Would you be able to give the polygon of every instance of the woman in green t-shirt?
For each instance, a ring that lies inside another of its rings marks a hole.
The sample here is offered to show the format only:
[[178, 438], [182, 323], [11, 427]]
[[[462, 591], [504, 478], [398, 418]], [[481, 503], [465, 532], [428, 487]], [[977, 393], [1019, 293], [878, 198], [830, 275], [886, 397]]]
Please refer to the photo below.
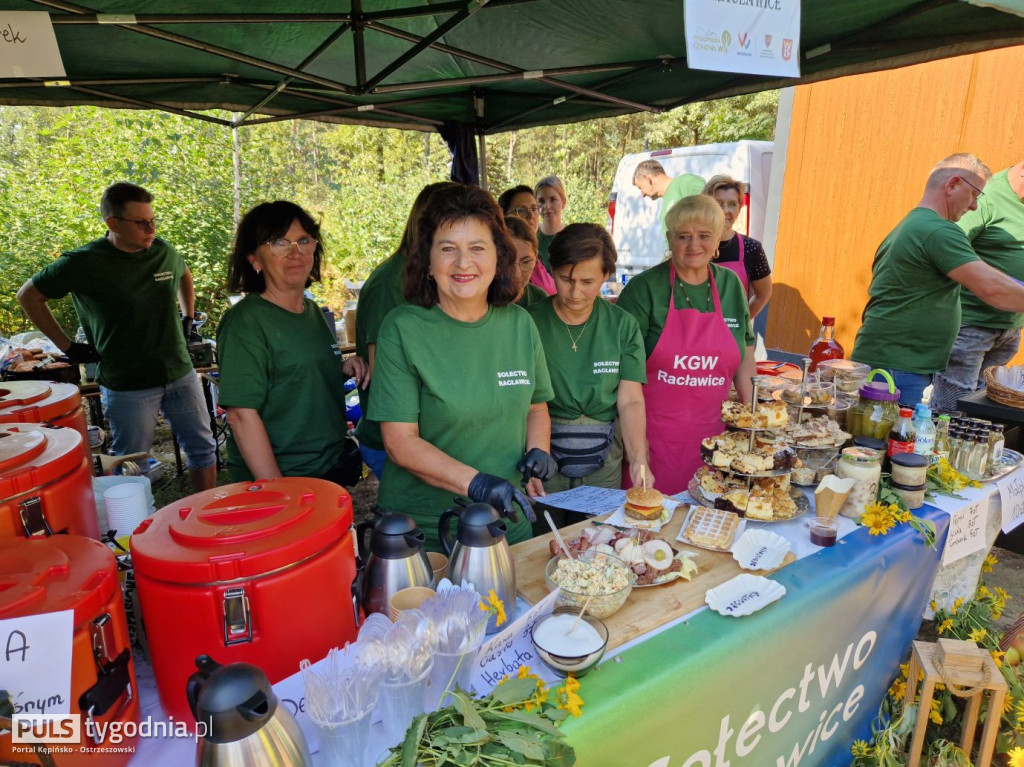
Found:
[[[549, 451], [550, 423], [546, 402], [553, 396], [537, 330], [525, 311], [511, 304], [515, 295], [515, 252], [494, 199], [477, 187], [454, 185], [432, 195], [417, 228], [416, 239], [407, 255], [403, 289], [407, 303], [393, 310], [385, 319], [377, 340], [374, 382], [369, 417], [379, 422], [388, 458], [380, 484], [379, 507], [412, 515], [426, 535], [428, 549], [439, 548], [437, 522], [456, 493], [487, 504], [512, 517], [508, 538], [511, 543], [528, 538], [533, 515], [529, 500], [516, 488], [523, 478], [529, 495], [543, 495], [543, 484], [556, 469]], [[515, 505], [526, 513], [519, 517]]]
[[631, 315], [599, 297], [603, 283], [615, 272], [616, 252], [611, 238], [602, 226], [581, 223], [569, 225], [553, 238], [549, 252], [558, 292], [549, 300], [528, 309], [537, 325], [545, 351], [555, 397], [549, 404], [552, 421], [551, 449], [560, 470], [545, 486], [546, 492], [555, 492], [584, 484], [612, 488], [620, 488], [624, 446], [634, 484], [640, 484], [641, 472], [646, 472], [649, 487], [654, 481], [649, 469], [643, 385], [646, 381], [644, 348], [638, 324]]
[[534, 194], [540, 206], [541, 223], [538, 236], [539, 242], [539, 255], [541, 261], [550, 272], [552, 268], [549, 257], [549, 247], [554, 236], [564, 229], [566, 225], [563, 221], [563, 212], [567, 202], [567, 198], [564, 186], [558, 176], [552, 175], [539, 180], [534, 190]]
[[357, 355], [342, 361], [337, 341], [320, 308], [303, 294], [314, 279], [318, 281], [324, 252], [319, 226], [305, 210], [291, 202], [277, 201], [255, 206], [239, 222], [229, 263], [228, 289], [248, 295], [225, 313], [218, 330], [218, 356], [220, 368], [219, 403], [226, 408], [230, 431], [227, 444], [229, 469], [236, 481], [294, 476], [323, 478], [344, 485], [356, 484], [363, 466], [355, 442], [348, 439], [344, 384], [352, 376], [360, 387], [369, 382], [368, 364]]

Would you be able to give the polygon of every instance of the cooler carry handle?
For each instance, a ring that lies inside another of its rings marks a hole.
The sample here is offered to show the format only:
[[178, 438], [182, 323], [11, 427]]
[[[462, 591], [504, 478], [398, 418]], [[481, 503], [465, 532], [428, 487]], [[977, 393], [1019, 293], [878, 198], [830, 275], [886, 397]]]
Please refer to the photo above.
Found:
[[244, 587], [229, 588], [225, 593], [223, 602], [224, 636], [225, 645], [229, 646], [252, 641], [252, 618], [249, 601], [246, 595]]
[[37, 496], [23, 501], [19, 505], [19, 512], [25, 536], [29, 538], [51, 536], [53, 532], [46, 519], [43, 511], [41, 498]]
[[88, 723], [87, 731], [96, 746], [102, 742], [96, 739], [97, 728], [93, 724], [95, 716], [104, 716], [116, 701], [123, 698], [122, 704], [112, 718], [116, 719], [124, 712], [134, 697], [129, 668], [131, 657], [130, 650], [125, 648], [109, 666], [100, 668], [96, 684], [91, 687], [81, 695], [78, 702], [80, 710], [84, 712]]

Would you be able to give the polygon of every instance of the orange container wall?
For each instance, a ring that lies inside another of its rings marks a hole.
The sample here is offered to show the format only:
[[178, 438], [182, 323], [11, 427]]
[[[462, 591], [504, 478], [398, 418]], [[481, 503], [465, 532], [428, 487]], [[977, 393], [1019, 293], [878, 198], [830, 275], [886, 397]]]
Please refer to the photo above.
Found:
[[1024, 73], [1024, 45], [882, 72], [849, 77], [795, 88], [773, 276], [773, 290], [767, 332], [767, 346], [804, 354], [817, 334], [822, 315], [836, 315], [838, 340], [850, 354], [866, 301], [874, 252], [884, 237], [920, 199], [929, 170], [936, 161], [954, 152], [972, 152], [997, 172], [1024, 158], [1020, 129], [1024, 122]]

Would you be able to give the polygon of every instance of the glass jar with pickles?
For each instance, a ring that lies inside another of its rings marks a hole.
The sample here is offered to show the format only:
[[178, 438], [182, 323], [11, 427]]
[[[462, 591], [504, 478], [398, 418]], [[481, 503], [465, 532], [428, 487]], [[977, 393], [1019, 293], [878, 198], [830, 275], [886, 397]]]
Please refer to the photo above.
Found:
[[[850, 408], [846, 417], [846, 430], [854, 436], [865, 436], [877, 439], [887, 439], [889, 432], [897, 421], [899, 416], [899, 407], [898, 402], [900, 394], [892, 378], [887, 371], [876, 369], [869, 374], [868, 380], [859, 390], [859, 399]], [[877, 375], [881, 375], [887, 382], [871, 380]]]

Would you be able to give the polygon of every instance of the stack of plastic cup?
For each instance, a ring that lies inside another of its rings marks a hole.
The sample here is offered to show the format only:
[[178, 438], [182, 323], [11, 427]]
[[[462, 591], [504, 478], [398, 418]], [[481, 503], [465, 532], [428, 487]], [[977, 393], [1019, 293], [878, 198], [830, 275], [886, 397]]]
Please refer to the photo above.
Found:
[[140, 483], [126, 483], [116, 485], [104, 491], [103, 495], [107, 516], [109, 529], [116, 530], [115, 538], [119, 539], [130, 535], [146, 518], [148, 514], [148, 505], [145, 489]]

